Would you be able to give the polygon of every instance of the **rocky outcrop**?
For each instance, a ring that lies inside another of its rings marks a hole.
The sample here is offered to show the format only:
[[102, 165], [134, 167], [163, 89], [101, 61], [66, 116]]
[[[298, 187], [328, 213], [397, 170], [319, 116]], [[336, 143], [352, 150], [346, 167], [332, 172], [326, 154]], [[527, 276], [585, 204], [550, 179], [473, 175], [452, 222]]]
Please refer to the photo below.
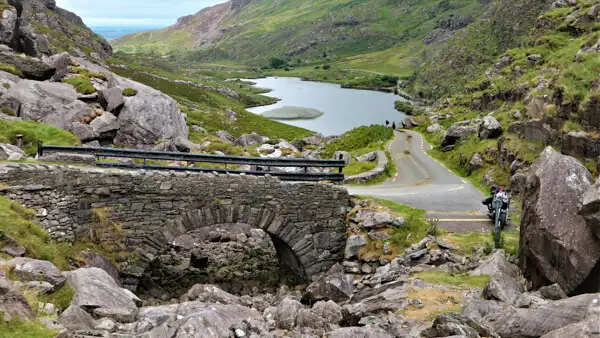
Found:
[[[74, 14], [56, 6], [55, 0], [10, 0], [4, 6], [0, 23], [0, 42], [9, 46], [19, 53], [23, 53], [29, 56], [38, 57], [51, 55], [69, 51], [75, 51], [100, 61], [112, 56], [112, 48], [109, 43], [86, 27], [81, 18]], [[83, 54], [82, 50], [88, 52]]]
[[7, 263], [15, 268], [11, 271], [20, 279], [24, 281], [44, 281], [50, 283], [54, 288], [58, 288], [64, 283], [66, 279], [58, 268], [56, 268], [51, 262], [22, 257], [17, 257]]
[[562, 141], [561, 150], [563, 154], [579, 158], [598, 158], [600, 155], [600, 140], [583, 131], [579, 131], [577, 132], [571, 132], [563, 136]]
[[450, 127], [444, 136], [441, 145], [443, 147], [453, 145], [459, 140], [463, 138], [468, 136], [477, 134], [478, 130], [474, 127], [457, 123], [456, 123]]
[[7, 160], [12, 157], [14, 157], [13, 158], [17, 156], [26, 157], [26, 155], [23, 150], [19, 148], [16, 146], [9, 144], [0, 144], [0, 160]]
[[240, 138], [235, 141], [235, 144], [244, 147], [255, 145], [261, 146], [260, 145], [264, 144], [267, 139], [267, 138], [261, 136], [256, 133], [250, 133], [252, 134], [247, 134], [240, 136]]
[[587, 169], [574, 158], [565, 156], [548, 147], [530, 170], [523, 196], [523, 214], [520, 233], [520, 251], [519, 264], [526, 278], [530, 280], [534, 288], [557, 283], [569, 294], [577, 290], [586, 279], [596, 264], [600, 255], [600, 242], [588, 226], [584, 217], [578, 214], [577, 206], [592, 183], [592, 178]]
[[528, 140], [539, 141], [546, 145], [551, 144], [557, 137], [557, 132], [553, 130], [551, 126], [543, 121], [538, 119], [535, 119], [523, 122], [518, 122], [514, 123], [509, 127], [508, 132], [518, 134], [520, 138]]
[[[4, 72], [0, 72], [2, 82], [8, 84], [10, 88], [1, 87], [0, 106], [15, 112], [21, 119], [42, 122], [63, 129], [71, 131], [83, 141], [103, 140], [103, 142], [123, 144], [132, 147], [142, 147], [153, 146], [159, 141], [180, 138], [187, 139], [189, 131], [183, 114], [179, 110], [175, 101], [168, 96], [147, 86], [118, 76], [106, 69], [80, 58], [71, 58], [79, 67], [102, 77], [94, 78], [96, 89], [102, 93], [97, 100], [108, 112], [98, 108], [98, 102], [83, 102], [73, 86], [65, 83], [44, 82], [22, 79]], [[138, 92], [135, 96], [124, 98], [120, 93], [127, 88], [133, 88]]]

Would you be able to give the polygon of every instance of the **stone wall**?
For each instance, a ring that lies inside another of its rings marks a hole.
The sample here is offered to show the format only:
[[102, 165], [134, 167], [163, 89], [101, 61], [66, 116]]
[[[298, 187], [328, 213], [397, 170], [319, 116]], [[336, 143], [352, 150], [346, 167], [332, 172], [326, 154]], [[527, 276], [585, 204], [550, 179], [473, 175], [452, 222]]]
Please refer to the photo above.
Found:
[[348, 205], [348, 192], [341, 187], [327, 184], [302, 184], [282, 182], [275, 178], [238, 175], [223, 175], [187, 172], [139, 171], [112, 170], [87, 167], [15, 163], [0, 163], [0, 188], [0, 194], [38, 211], [38, 216], [42, 225], [57, 240], [77, 241], [82, 238], [88, 238], [115, 246], [120, 250], [135, 250], [140, 258], [130, 270], [133, 276], [138, 276], [159, 255], [169, 249], [171, 241], [178, 236], [200, 228], [218, 225], [240, 223], [263, 229], [271, 236], [280, 256], [280, 263], [293, 267], [309, 279], [326, 270], [339, 260], [345, 244], [345, 217]]
[[347, 177], [344, 182], [347, 184], [366, 183], [384, 174], [388, 165], [388, 159], [386, 153], [383, 151], [377, 151], [377, 164], [374, 169], [367, 172]]

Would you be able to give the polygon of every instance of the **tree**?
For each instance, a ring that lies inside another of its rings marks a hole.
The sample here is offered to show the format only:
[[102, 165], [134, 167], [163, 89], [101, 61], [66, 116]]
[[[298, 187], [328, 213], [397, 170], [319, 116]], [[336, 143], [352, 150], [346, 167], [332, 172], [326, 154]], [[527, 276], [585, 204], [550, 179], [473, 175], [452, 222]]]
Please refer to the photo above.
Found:
[[274, 69], [284, 68], [286, 65], [286, 61], [280, 58], [276, 57], [271, 57], [269, 61], [269, 64], [270, 68], [276, 68]]

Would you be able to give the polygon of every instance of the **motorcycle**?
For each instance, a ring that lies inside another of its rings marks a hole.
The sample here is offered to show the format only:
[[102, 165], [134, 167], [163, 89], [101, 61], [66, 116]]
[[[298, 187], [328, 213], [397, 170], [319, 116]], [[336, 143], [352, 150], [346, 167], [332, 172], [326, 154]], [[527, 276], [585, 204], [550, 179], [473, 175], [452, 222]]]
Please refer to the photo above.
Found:
[[489, 216], [494, 222], [494, 229], [497, 235], [505, 227], [507, 222], [510, 202], [510, 191], [501, 189], [493, 196], [493, 200], [488, 206], [489, 212]]

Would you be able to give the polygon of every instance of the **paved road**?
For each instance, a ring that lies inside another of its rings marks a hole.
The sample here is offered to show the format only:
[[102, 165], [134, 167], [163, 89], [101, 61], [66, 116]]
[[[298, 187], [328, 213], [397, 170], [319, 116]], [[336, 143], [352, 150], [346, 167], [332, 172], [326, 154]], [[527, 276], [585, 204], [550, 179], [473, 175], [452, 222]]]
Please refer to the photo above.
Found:
[[485, 208], [480, 202], [486, 197], [466, 180], [457, 176], [426, 153], [431, 147], [420, 134], [412, 131], [396, 131], [395, 140], [388, 144], [388, 148], [397, 166], [398, 175], [377, 186], [347, 186], [351, 194], [370, 196], [389, 200], [417, 208], [428, 210], [427, 217], [441, 220], [439, 226], [450, 231], [462, 233], [489, 231], [492, 223], [487, 217]]

